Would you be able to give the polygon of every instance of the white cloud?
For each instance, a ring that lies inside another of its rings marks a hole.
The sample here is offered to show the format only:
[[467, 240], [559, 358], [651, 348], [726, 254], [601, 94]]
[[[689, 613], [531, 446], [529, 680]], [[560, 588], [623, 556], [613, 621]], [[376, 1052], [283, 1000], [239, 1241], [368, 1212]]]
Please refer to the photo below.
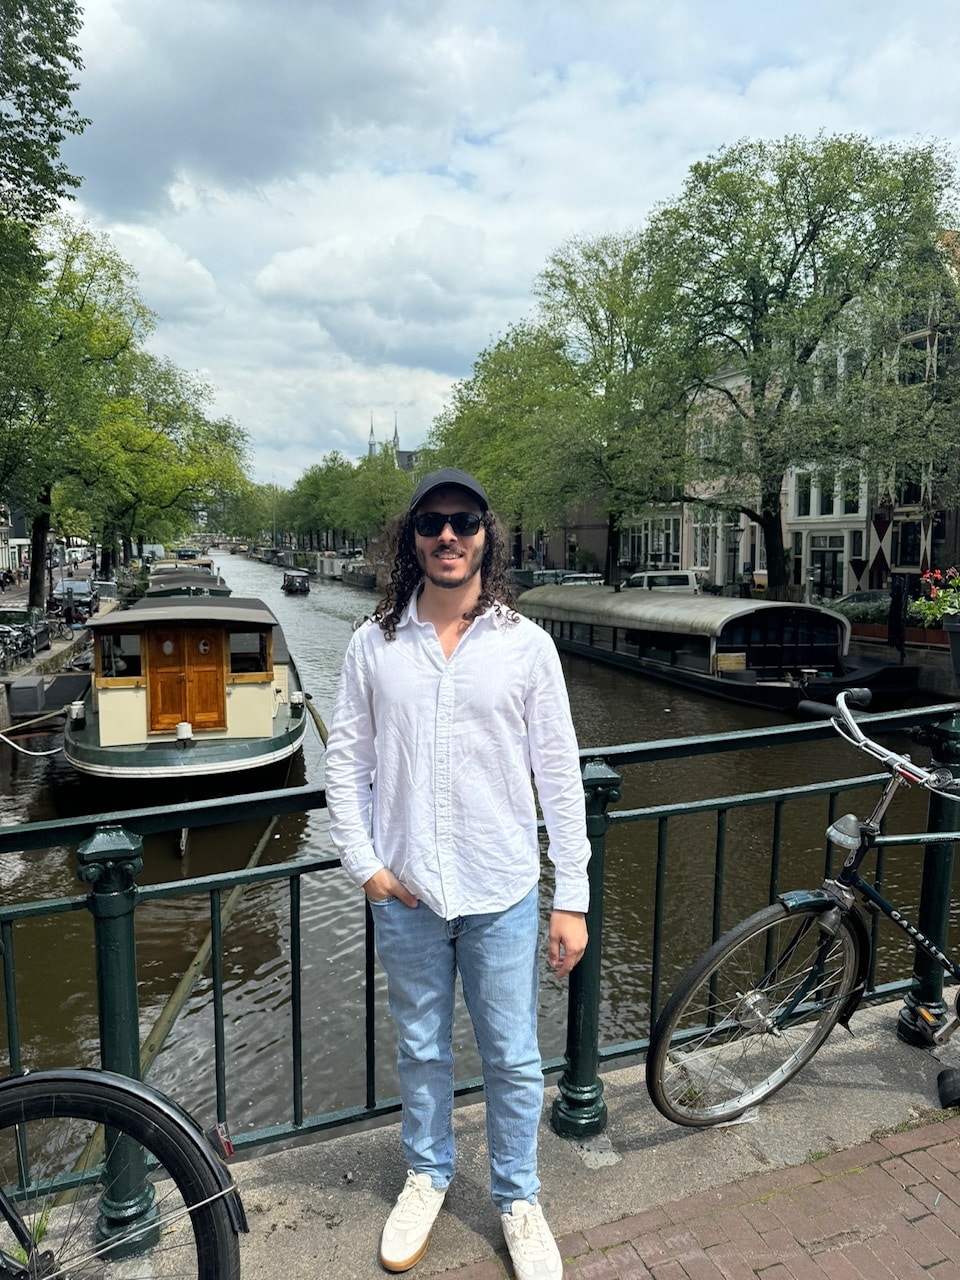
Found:
[[679, 191], [690, 163], [743, 137], [841, 131], [892, 139], [958, 136], [960, 25], [944, 10], [936, 22], [920, 23], [892, 0], [675, 0], [671, 6], [643, 0], [346, 0], [189, 0], [86, 0], [80, 109], [95, 123], [64, 149], [69, 164], [85, 177], [79, 205], [138, 271], [145, 301], [161, 316], [152, 347], [217, 386], [216, 410], [233, 416], [250, 433], [256, 477], [288, 483], [330, 449], [364, 453], [372, 414], [378, 439], [392, 435], [395, 412], [404, 448], [422, 443], [456, 376], [466, 376], [479, 350], [531, 310], [531, 283], [550, 251], [571, 236], [638, 226], [653, 203]]

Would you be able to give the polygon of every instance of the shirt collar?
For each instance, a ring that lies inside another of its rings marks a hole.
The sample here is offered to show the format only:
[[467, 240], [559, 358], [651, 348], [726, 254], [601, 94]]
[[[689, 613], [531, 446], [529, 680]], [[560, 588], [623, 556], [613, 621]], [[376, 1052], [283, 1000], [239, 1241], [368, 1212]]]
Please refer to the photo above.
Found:
[[[415, 625], [422, 628], [431, 625], [420, 621], [417, 608], [420, 591], [418, 587], [413, 594], [404, 609], [400, 619], [397, 624], [397, 630], [407, 625]], [[502, 624], [504, 618], [491, 606], [475, 619], [474, 623], [491, 622], [498, 627]]]

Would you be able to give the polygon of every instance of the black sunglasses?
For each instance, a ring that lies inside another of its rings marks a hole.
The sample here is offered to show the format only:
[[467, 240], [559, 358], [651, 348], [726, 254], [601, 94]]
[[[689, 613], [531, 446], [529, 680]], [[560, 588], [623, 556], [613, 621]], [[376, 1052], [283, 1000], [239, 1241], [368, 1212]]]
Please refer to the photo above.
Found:
[[473, 512], [458, 512], [451, 514], [436, 512], [424, 512], [416, 514], [413, 522], [416, 533], [423, 537], [436, 537], [441, 534], [445, 526], [449, 523], [454, 534], [459, 537], [476, 535], [483, 521], [481, 515]]

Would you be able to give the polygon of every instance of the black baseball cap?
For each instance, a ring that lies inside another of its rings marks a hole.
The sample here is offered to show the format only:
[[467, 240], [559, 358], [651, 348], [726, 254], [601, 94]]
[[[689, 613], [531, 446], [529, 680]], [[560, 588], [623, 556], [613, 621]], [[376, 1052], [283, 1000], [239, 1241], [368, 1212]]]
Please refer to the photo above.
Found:
[[476, 479], [459, 469], [447, 467], [429, 474], [420, 480], [415, 489], [410, 502], [409, 510], [414, 511], [426, 497], [435, 489], [451, 486], [459, 487], [467, 491], [473, 496], [484, 511], [489, 509], [489, 501], [483, 488]]

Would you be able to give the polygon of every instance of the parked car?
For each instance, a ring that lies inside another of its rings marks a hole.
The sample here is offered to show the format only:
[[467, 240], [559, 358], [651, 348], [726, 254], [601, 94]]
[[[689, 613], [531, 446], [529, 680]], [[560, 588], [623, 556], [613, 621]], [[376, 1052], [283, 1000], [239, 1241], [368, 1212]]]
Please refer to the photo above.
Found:
[[560, 580], [559, 585], [603, 585], [603, 575], [590, 573], [565, 573]]
[[53, 590], [53, 599], [63, 607], [72, 597], [73, 603], [80, 606], [88, 615], [96, 612], [99, 605], [99, 593], [89, 579], [83, 578], [64, 578], [55, 582]]
[[0, 626], [24, 629], [31, 638], [31, 643], [27, 647], [31, 655], [37, 651], [49, 649], [51, 645], [51, 630], [43, 610], [35, 607], [23, 606], [9, 606], [0, 610]]
[[634, 573], [623, 583], [623, 587], [676, 592], [686, 594], [701, 594], [700, 579], [694, 570], [660, 570]]

